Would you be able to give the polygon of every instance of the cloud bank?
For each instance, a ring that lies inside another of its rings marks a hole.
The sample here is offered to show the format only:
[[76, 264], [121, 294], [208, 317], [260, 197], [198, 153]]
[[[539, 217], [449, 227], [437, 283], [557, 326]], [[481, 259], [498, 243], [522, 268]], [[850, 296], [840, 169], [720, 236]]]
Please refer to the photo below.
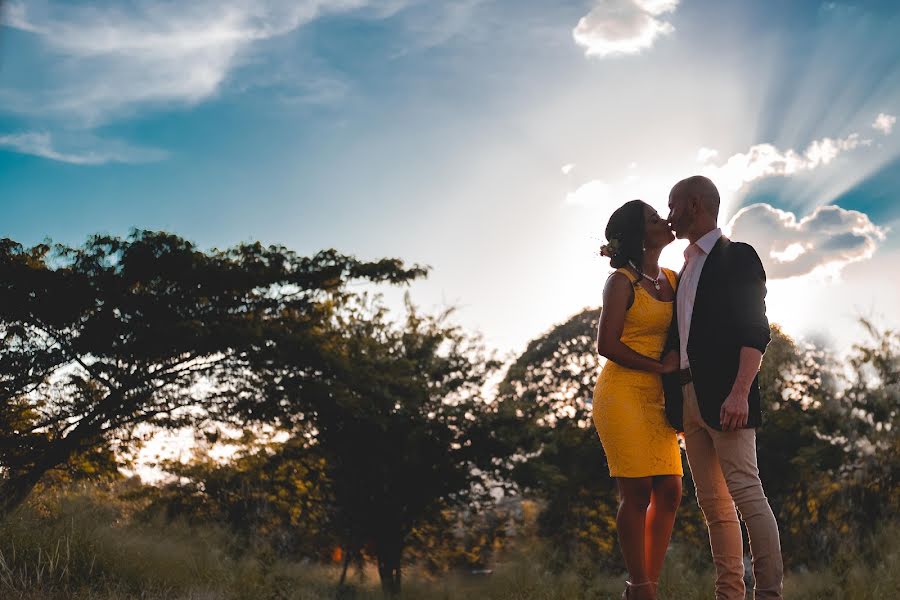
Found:
[[809, 215], [799, 220], [794, 214], [773, 207], [767, 204], [756, 204], [740, 209], [729, 225], [732, 239], [749, 243], [754, 246], [763, 262], [769, 279], [782, 279], [805, 275], [817, 271], [837, 272], [848, 264], [871, 258], [881, 242], [885, 239], [887, 231], [871, 222], [867, 214], [834, 206], [821, 206]]
[[717, 151], [702, 147], [698, 152], [698, 161], [704, 164], [702, 173], [714, 180], [719, 187], [732, 191], [737, 191], [745, 184], [758, 179], [775, 176], [788, 176], [827, 165], [841, 154], [861, 147], [871, 145], [871, 139], [863, 139], [855, 132], [846, 137], [835, 139], [827, 137], [812, 142], [802, 153], [791, 149], [784, 151], [768, 143], [754, 145], [746, 152], [734, 154], [721, 164], [714, 164], [712, 160], [718, 156]]

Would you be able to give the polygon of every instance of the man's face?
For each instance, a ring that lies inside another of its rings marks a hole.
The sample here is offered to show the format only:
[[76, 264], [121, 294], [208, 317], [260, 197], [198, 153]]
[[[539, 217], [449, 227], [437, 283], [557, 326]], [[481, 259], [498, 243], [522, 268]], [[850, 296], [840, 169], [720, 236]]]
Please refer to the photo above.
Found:
[[677, 190], [672, 190], [669, 197], [669, 214], [667, 220], [674, 233], [677, 238], [682, 239], [686, 238], [689, 230], [694, 220], [690, 210], [690, 203], [683, 192], [681, 193]]

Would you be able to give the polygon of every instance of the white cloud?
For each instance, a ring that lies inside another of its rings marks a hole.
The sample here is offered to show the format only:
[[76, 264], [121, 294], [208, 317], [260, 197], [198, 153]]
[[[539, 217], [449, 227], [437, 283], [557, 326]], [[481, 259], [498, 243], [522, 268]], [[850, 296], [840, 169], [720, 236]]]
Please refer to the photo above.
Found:
[[696, 159], [697, 161], [702, 163], [706, 163], [719, 155], [717, 150], [704, 147], [701, 147], [698, 151]]
[[635, 3], [644, 10], [653, 15], [658, 15], [666, 12], [670, 12], [675, 10], [681, 0], [635, 0]]
[[859, 134], [854, 133], [844, 138], [834, 139], [828, 137], [813, 141], [802, 154], [792, 149], [783, 151], [768, 143], [754, 145], [746, 152], [732, 155], [722, 164], [717, 165], [710, 162], [718, 153], [703, 147], [698, 152], [697, 159], [705, 164], [703, 174], [714, 180], [720, 187], [732, 191], [737, 191], [746, 183], [762, 178], [774, 176], [788, 176], [800, 172], [813, 170], [830, 163], [841, 153], [872, 144], [870, 139], [860, 139]]
[[576, 165], [573, 163], [569, 163], [561, 167], [561, 170], [564, 175], [567, 175], [572, 172]]
[[5, 24], [35, 34], [55, 58], [44, 77], [51, 83], [27, 101], [8, 108], [26, 112], [78, 118], [89, 124], [101, 123], [145, 105], [174, 103], [190, 106], [215, 95], [232, 69], [238, 65], [253, 44], [288, 33], [326, 13], [352, 10], [364, 6], [370, 0], [260, 0], [256, 2], [237, 0], [200, 0], [193, 2], [155, 2], [140, 0], [128, 4], [110, 3], [98, 6], [42, 0], [10, 3], [5, 10]]
[[882, 132], [885, 136], [891, 134], [893, 127], [897, 120], [896, 116], [883, 113], [879, 113], [872, 124], [872, 128]]
[[747, 242], [754, 246], [763, 262], [769, 279], [780, 279], [804, 275], [817, 271], [837, 272], [847, 264], [871, 258], [878, 246], [886, 238], [886, 230], [872, 223], [866, 214], [836, 206], [820, 206], [811, 214], [799, 220], [793, 213], [777, 209], [767, 204], [756, 204], [740, 209], [729, 225], [731, 237], [738, 241]]
[[601, 180], [592, 180], [577, 188], [574, 192], [568, 193], [565, 200], [565, 204], [569, 205], [590, 206], [596, 206], [611, 198], [611, 186]]
[[674, 28], [670, 23], [657, 17], [675, 10], [680, 0], [605, 0], [598, 3], [588, 14], [581, 18], [573, 31], [573, 37], [576, 43], [585, 48], [586, 55], [602, 57], [620, 54], [634, 54], [651, 47], [658, 37], [674, 32]]
[[65, 150], [58, 149], [51, 134], [46, 132], [28, 132], [23, 133], [0, 135], [0, 148], [6, 148], [21, 153], [77, 165], [99, 165], [113, 162], [124, 163], [142, 163], [163, 160], [168, 154], [160, 149], [134, 147], [121, 142], [98, 140], [88, 135], [72, 148]]

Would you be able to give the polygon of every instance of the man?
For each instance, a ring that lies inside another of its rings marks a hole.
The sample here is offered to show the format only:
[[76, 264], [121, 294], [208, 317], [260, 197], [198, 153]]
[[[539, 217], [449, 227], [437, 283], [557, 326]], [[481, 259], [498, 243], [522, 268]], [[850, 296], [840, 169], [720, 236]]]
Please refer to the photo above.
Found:
[[783, 566], [777, 524], [762, 487], [757, 465], [755, 428], [761, 424], [760, 394], [757, 376], [763, 355], [771, 337], [765, 310], [765, 272], [756, 251], [747, 244], [729, 241], [716, 226], [720, 201], [714, 182], [699, 175], [679, 181], [670, 191], [668, 221], [677, 237], [691, 241], [685, 252], [686, 261], [677, 290], [675, 315], [667, 349], [680, 352], [681, 371], [664, 379], [667, 418], [675, 429], [684, 432], [688, 460], [699, 504], [706, 519], [716, 574], [716, 600], [743, 600], [745, 596], [742, 536], [735, 506], [748, 530], [755, 582], [755, 599], [782, 598]]

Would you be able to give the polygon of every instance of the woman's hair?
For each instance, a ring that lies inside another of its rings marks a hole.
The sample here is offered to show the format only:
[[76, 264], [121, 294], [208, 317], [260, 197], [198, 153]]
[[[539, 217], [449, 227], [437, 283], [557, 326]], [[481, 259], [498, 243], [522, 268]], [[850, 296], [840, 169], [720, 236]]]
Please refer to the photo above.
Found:
[[620, 268], [627, 264], [629, 260], [639, 267], [643, 261], [644, 234], [645, 224], [644, 209], [645, 203], [640, 200], [633, 200], [626, 203], [615, 211], [609, 219], [605, 232], [609, 244], [605, 246], [604, 254], [610, 257], [610, 263], [613, 268]]

